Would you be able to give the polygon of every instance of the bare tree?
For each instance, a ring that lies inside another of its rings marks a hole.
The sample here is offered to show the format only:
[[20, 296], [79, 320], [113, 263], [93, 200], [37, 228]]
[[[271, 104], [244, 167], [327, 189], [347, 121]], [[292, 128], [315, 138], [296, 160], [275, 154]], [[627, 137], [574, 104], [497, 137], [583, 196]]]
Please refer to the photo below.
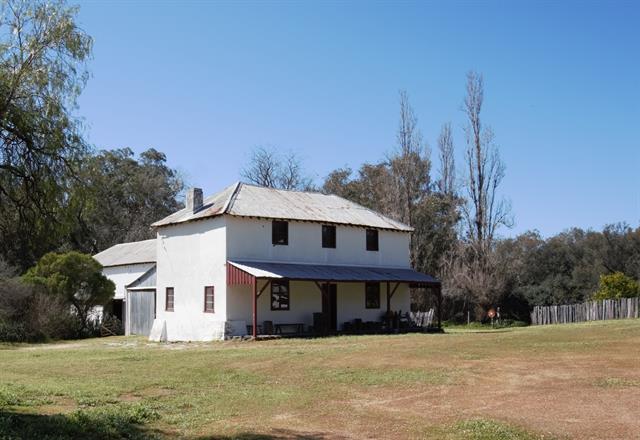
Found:
[[505, 173], [505, 168], [494, 140], [493, 132], [482, 124], [481, 113], [484, 97], [483, 76], [471, 71], [467, 76], [466, 95], [463, 105], [463, 110], [468, 120], [466, 135], [467, 146], [465, 154], [466, 166], [465, 185], [468, 199], [463, 205], [463, 215], [466, 237], [466, 241], [460, 244], [457, 253], [457, 263], [451, 267], [456, 284], [480, 306], [476, 314], [480, 315], [484, 307], [495, 302], [502, 289], [503, 281], [494, 253], [495, 235], [499, 227], [510, 227], [512, 223], [509, 204], [498, 193], [498, 189]]
[[274, 151], [263, 147], [258, 147], [253, 150], [248, 167], [243, 169], [241, 172], [242, 177], [250, 183], [271, 188], [276, 188], [278, 184], [280, 170], [280, 166]]
[[[427, 147], [423, 144], [422, 136], [417, 126], [417, 118], [411, 105], [406, 91], [400, 91], [399, 96], [400, 111], [399, 124], [396, 137], [397, 141], [397, 150], [388, 158], [389, 170], [389, 186], [384, 195], [388, 205], [387, 209], [383, 212], [411, 226], [416, 225], [418, 214], [418, 208], [429, 192], [430, 175], [429, 177], [430, 163]], [[411, 263], [415, 266], [417, 258], [416, 236], [412, 234], [411, 239]]]
[[415, 206], [428, 191], [430, 163], [427, 150], [423, 144], [422, 136], [417, 126], [417, 118], [411, 105], [406, 91], [400, 91], [400, 119], [396, 138], [398, 149], [396, 153], [389, 158], [390, 165], [397, 193], [397, 198], [394, 202], [398, 210], [398, 218], [408, 225], [413, 225], [415, 218]]
[[511, 227], [512, 223], [509, 204], [498, 194], [498, 188], [505, 174], [505, 167], [500, 157], [498, 149], [494, 142], [494, 135], [491, 129], [482, 125], [481, 114], [484, 96], [483, 77], [475, 72], [469, 72], [467, 76], [467, 94], [464, 101], [463, 110], [469, 120], [466, 130], [467, 141], [466, 158], [467, 173], [466, 186], [469, 199], [464, 211], [469, 239], [478, 247], [479, 252], [486, 253], [493, 243], [496, 230], [502, 226]]
[[248, 166], [241, 171], [242, 177], [251, 183], [266, 187], [272, 188], [294, 190], [309, 190], [313, 189], [312, 179], [304, 175], [301, 159], [295, 153], [279, 154], [274, 148], [258, 147], [253, 150], [251, 159]]
[[289, 153], [284, 156], [280, 168], [279, 183], [279, 187], [283, 189], [304, 190], [306, 191], [314, 189], [311, 178], [307, 177], [304, 172], [300, 158], [294, 153]]
[[452, 196], [455, 192], [455, 167], [454, 148], [451, 123], [447, 123], [442, 126], [440, 135], [438, 139], [438, 144], [441, 168], [440, 169], [440, 179], [438, 183], [439, 189], [444, 195]]

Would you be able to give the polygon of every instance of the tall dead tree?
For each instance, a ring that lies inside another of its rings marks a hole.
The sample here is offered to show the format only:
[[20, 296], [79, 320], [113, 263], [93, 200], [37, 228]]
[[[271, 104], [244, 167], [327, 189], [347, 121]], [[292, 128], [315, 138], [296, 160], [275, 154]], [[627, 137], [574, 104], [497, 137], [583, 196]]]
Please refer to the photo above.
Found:
[[413, 225], [415, 218], [415, 206], [428, 191], [430, 162], [422, 140], [422, 136], [417, 126], [417, 118], [411, 105], [406, 91], [400, 91], [400, 114], [398, 130], [396, 135], [397, 143], [397, 151], [389, 160], [398, 196], [395, 202], [400, 220], [409, 225]]
[[438, 140], [439, 155], [440, 161], [440, 179], [438, 183], [439, 190], [444, 194], [450, 196], [454, 195], [455, 191], [455, 167], [454, 148], [451, 123], [445, 123], [442, 127]]
[[[430, 162], [427, 149], [423, 143], [421, 134], [417, 126], [417, 118], [411, 105], [406, 91], [401, 91], [399, 98], [400, 107], [399, 124], [397, 134], [397, 150], [388, 159], [392, 187], [388, 197], [390, 205], [387, 213], [412, 227], [416, 224], [418, 213], [418, 207], [428, 194], [430, 179]], [[411, 263], [415, 266], [417, 256], [416, 251], [416, 237], [412, 234], [411, 243]]]
[[463, 206], [463, 215], [466, 226], [467, 245], [461, 249], [462, 268], [459, 274], [464, 281], [465, 288], [482, 306], [496, 301], [495, 295], [501, 283], [494, 259], [492, 255], [496, 231], [503, 226], [510, 227], [512, 223], [509, 204], [499, 195], [498, 188], [505, 174], [505, 167], [500, 157], [498, 149], [494, 142], [494, 134], [490, 128], [483, 126], [481, 115], [484, 97], [484, 87], [482, 75], [470, 71], [467, 76], [466, 95], [463, 105], [463, 110], [469, 121], [465, 131], [467, 146], [465, 154], [467, 202]]
[[463, 110], [468, 120], [466, 131], [467, 148], [465, 157], [467, 170], [466, 189], [469, 200], [465, 207], [468, 238], [477, 247], [479, 252], [485, 253], [490, 249], [495, 237], [496, 230], [502, 226], [511, 226], [510, 206], [498, 193], [498, 188], [505, 174], [505, 167], [500, 157], [498, 149], [494, 142], [494, 135], [490, 127], [483, 127], [481, 119], [481, 113], [484, 97], [484, 88], [482, 76], [474, 72], [469, 72], [467, 78], [466, 95], [463, 106]]

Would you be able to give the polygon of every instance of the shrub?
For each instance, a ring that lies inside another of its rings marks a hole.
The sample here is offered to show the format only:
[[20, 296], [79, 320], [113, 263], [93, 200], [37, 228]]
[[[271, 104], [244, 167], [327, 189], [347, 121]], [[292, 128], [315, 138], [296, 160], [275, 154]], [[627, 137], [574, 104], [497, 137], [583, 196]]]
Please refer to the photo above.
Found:
[[95, 326], [91, 315], [96, 306], [103, 306], [114, 296], [115, 285], [103, 275], [101, 265], [89, 255], [71, 251], [63, 254], [50, 253], [43, 256], [38, 263], [25, 274], [23, 278], [27, 283], [41, 287], [55, 301], [59, 301], [73, 309], [78, 325], [76, 335], [80, 337], [92, 336]]
[[32, 342], [69, 337], [73, 334], [73, 320], [70, 313], [70, 308], [56, 298], [52, 298], [36, 286], [26, 284], [16, 278], [0, 279], [0, 340], [10, 342]]
[[598, 291], [594, 294], [593, 298], [597, 300], [611, 299], [635, 297], [640, 295], [640, 285], [637, 281], [621, 272], [614, 272], [616, 273], [605, 275], [600, 275], [599, 286]]

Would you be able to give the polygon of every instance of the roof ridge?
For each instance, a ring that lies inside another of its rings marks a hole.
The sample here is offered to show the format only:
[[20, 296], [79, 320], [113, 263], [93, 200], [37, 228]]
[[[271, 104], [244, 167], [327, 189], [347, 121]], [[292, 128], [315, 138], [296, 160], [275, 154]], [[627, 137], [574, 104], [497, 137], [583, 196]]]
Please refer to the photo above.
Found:
[[284, 192], [306, 193], [307, 194], [329, 195], [331, 194], [326, 194], [316, 190], [303, 190], [295, 189], [277, 188], [260, 185], [254, 183], [238, 182], [242, 185], [249, 186], [256, 188]]
[[231, 194], [227, 199], [222, 209], [222, 214], [228, 214], [232, 208], [238, 193], [239, 193], [240, 189], [244, 183], [240, 181], [235, 182], [235, 187]]

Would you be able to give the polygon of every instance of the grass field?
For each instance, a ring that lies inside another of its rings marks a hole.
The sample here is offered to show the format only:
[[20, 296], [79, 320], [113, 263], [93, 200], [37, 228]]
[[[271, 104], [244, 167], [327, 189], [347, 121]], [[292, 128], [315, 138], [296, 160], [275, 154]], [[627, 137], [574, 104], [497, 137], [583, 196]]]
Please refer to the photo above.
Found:
[[465, 439], [636, 438], [640, 435], [640, 319], [576, 325], [520, 328], [491, 331], [468, 331], [456, 329], [442, 335], [354, 336], [307, 340], [297, 339], [254, 342], [155, 344], [140, 338], [118, 337], [39, 345], [0, 345], [0, 438], [133, 438], [248, 439], [403, 438]]

